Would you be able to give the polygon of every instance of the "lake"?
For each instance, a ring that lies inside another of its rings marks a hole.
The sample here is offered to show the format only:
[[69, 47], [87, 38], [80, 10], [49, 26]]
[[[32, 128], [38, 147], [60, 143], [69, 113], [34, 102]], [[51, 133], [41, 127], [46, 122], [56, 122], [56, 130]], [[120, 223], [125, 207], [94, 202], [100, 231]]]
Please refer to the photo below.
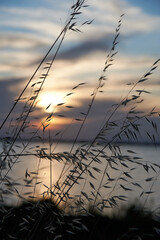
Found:
[[[91, 169], [93, 174], [93, 170], [100, 169], [101, 172], [95, 171], [94, 176], [89, 174], [85, 175], [85, 179], [79, 180], [80, 184], [76, 184], [70, 191], [71, 195], [77, 195], [82, 191], [93, 197], [96, 192], [96, 189], [99, 188], [99, 193], [105, 199], [109, 199], [113, 200], [119, 196], [123, 197], [124, 195], [128, 197], [129, 201], [133, 202], [138, 200], [143, 204], [147, 204], [147, 206], [155, 208], [159, 206], [160, 191], [159, 186], [160, 180], [160, 176], [159, 168], [156, 164], [160, 164], [160, 146], [146, 145], [128, 145], [123, 144], [121, 147], [121, 153], [126, 157], [126, 161], [120, 161], [120, 164], [113, 161], [110, 163], [101, 155], [101, 164], [95, 162]], [[60, 175], [64, 165], [55, 160], [51, 162], [49, 159], [40, 159], [29, 154], [42, 147], [45, 152], [48, 147], [48, 143], [32, 142], [23, 153], [25, 155], [18, 159], [16, 165], [15, 163], [8, 175], [14, 180], [10, 180], [15, 183], [14, 187], [18, 190], [18, 194], [24, 197], [40, 197], [44, 191], [47, 191], [51, 184], [53, 185], [57, 180]], [[9, 192], [6, 193], [4, 199], [5, 203], [11, 205], [20, 204], [21, 199], [17, 197], [16, 190], [12, 195], [10, 191], [11, 189], [9, 185]], [[60, 143], [57, 145], [53, 143], [52, 149], [55, 153], [60, 152], [70, 151], [71, 143]], [[21, 145], [19, 142], [15, 147], [16, 154], [21, 151]], [[131, 161], [127, 156], [131, 155], [135, 162]], [[4, 175], [8, 168], [3, 170]], [[1, 148], [0, 152], [2, 152], [2, 144]], [[155, 166], [151, 164], [155, 163]], [[103, 173], [105, 168], [105, 174]]]

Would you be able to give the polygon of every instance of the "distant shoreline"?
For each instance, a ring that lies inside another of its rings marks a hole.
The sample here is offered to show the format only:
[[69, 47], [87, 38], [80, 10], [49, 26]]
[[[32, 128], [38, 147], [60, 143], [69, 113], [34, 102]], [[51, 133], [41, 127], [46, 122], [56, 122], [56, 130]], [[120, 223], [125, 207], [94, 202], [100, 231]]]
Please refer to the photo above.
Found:
[[[127, 142], [124, 141], [120, 142], [113, 142], [114, 144], [125, 145], [131, 145], [138, 146], [136, 145], [146, 146], [144, 145], [150, 146], [148, 145], [153, 146], [160, 146], [160, 142], [155, 142], [155, 144], [151, 142]], [[53, 142], [65, 143], [66, 145], [66, 143], [70, 144], [74, 142], [74, 140], [58, 140], [54, 139]], [[81, 141], [77, 141], [77, 144], [89, 143], [93, 142], [90, 140], [79, 140]], [[21, 141], [26, 142], [30, 140], [30, 139], [26, 139], [20, 140], [22, 139], [17, 139], [16, 143], [17, 142], [23, 142]], [[35, 142], [40, 142], [41, 140], [32, 139], [33, 140], [29, 142], [33, 143], [32, 142], [34, 143]], [[99, 142], [99, 144], [104, 145], [108, 142]], [[44, 143], [47, 143], [48, 141], [48, 139], [43, 139]], [[4, 139], [5, 138], [0, 138], [0, 142], [2, 142]], [[14, 139], [8, 139], [11, 141]], [[97, 145], [98, 147], [98, 144]]]

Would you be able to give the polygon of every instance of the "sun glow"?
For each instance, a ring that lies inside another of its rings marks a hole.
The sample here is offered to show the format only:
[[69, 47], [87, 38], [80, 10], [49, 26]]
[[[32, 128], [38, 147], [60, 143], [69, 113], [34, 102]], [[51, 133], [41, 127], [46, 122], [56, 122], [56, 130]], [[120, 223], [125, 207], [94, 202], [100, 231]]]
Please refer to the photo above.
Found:
[[64, 102], [64, 101], [63, 97], [59, 94], [54, 93], [50, 92], [49, 93], [45, 93], [41, 95], [40, 100], [39, 98], [38, 106], [44, 109], [46, 110], [44, 111], [51, 112], [55, 106]]

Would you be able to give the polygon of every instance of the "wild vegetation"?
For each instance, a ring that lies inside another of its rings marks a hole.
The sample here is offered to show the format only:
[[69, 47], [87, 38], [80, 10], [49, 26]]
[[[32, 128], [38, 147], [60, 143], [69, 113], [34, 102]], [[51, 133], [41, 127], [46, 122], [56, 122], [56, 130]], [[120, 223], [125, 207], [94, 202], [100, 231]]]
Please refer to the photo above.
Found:
[[[85, 0], [77, 0], [70, 10], [70, 14], [65, 26], [44, 57], [20, 94], [17, 98], [0, 127], [3, 150], [0, 154], [1, 160], [0, 178], [1, 186], [0, 190], [2, 225], [1, 230], [4, 239], [43, 239], [67, 239], [84, 239], [98, 239], [93, 237], [98, 226], [116, 224], [113, 219], [109, 221], [109, 217], [100, 216], [107, 210], [117, 208], [122, 202], [127, 202], [129, 194], [134, 191], [138, 192], [139, 199], [143, 199], [143, 210], [138, 212], [138, 218], [146, 223], [145, 228], [149, 223], [152, 228], [145, 234], [141, 232], [142, 226], [134, 222], [118, 235], [114, 235], [108, 239], [131, 239], [130, 237], [137, 236], [137, 239], [158, 239], [159, 228], [159, 220], [154, 220], [153, 215], [145, 212], [145, 204], [148, 198], [153, 192], [153, 188], [160, 171], [160, 165], [153, 162], [147, 162], [136, 154], [131, 148], [122, 152], [119, 142], [126, 141], [138, 142], [141, 135], [145, 134], [154, 145], [159, 133], [157, 124], [160, 114], [154, 106], [149, 112], [143, 111], [143, 95], [150, 93], [144, 90], [144, 86], [158, 66], [160, 59], [156, 60], [144, 75], [133, 84], [128, 83], [129, 89], [125, 97], [118, 103], [107, 109], [102, 123], [96, 122], [100, 129], [89, 142], [79, 142], [81, 133], [87, 122], [97, 98], [98, 94], [104, 94], [103, 90], [107, 77], [107, 72], [113, 64], [115, 58], [118, 53], [117, 46], [124, 14], [120, 16], [110, 51], [107, 56], [100, 76], [90, 96], [88, 106], [78, 115], [82, 117], [75, 116], [71, 122], [78, 122], [78, 129], [68, 151], [60, 152], [54, 152], [55, 147], [63, 141], [63, 137], [66, 129], [59, 131], [53, 136], [51, 130], [53, 117], [58, 116], [65, 119], [66, 115], [56, 113], [56, 108], [64, 108], [71, 112], [74, 107], [67, 104], [67, 100], [73, 97], [75, 90], [82, 91], [86, 83], [81, 82], [72, 88], [64, 97], [66, 101], [57, 104], [49, 114], [44, 113], [44, 118], [40, 122], [39, 126], [34, 126], [34, 114], [37, 110], [37, 101], [50, 72], [53, 68], [57, 56], [68, 31], [80, 32], [83, 26], [92, 24], [92, 20], [87, 20], [79, 26], [78, 18], [83, 12], [83, 8], [88, 7]], [[26, 168], [23, 179], [17, 179], [11, 174], [14, 166], [19, 165], [25, 156], [34, 156], [38, 161], [37, 169], [30, 171]], [[43, 179], [38, 178], [42, 162], [48, 160], [50, 168], [49, 175], [49, 185], [44, 184]], [[22, 207], [13, 209], [9, 207], [4, 207], [6, 199], [15, 195], [25, 203]], [[147, 187], [134, 178], [136, 169], [141, 168]], [[53, 178], [55, 171], [53, 167], [54, 162], [61, 166], [61, 172], [54, 183]], [[15, 215], [17, 220], [15, 227], [8, 230], [8, 226], [10, 226]], [[39, 141], [39, 146], [29, 147], [34, 140]], [[43, 230], [43, 234], [37, 235], [39, 227]], [[47, 147], [43, 145], [47, 135], [48, 140]], [[119, 115], [119, 109], [123, 109], [124, 115]], [[78, 237], [80, 231], [82, 231], [81, 238]], [[96, 221], [95, 229], [91, 228]], [[150, 127], [144, 129], [144, 124]], [[16, 109], [20, 112], [17, 117]], [[121, 223], [126, 220], [122, 217]], [[50, 108], [51, 103], [46, 109]]]

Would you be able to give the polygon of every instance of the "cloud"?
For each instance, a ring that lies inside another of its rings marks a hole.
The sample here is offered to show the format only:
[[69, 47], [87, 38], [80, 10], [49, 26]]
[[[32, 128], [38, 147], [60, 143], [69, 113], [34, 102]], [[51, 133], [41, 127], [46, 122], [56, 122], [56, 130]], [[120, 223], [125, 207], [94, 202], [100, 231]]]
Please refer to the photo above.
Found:
[[125, 29], [125, 33], [123, 34], [143, 33], [148, 32], [152, 32], [155, 30], [159, 30], [159, 25], [160, 17], [158, 16], [151, 15], [146, 13], [140, 8], [136, 6], [134, 6], [128, 3], [128, 1], [124, 0], [118, 1], [120, 0], [110, 0], [105, 2], [102, 0], [98, 0], [100, 1], [93, 0], [91, 6], [91, 11], [87, 11], [89, 17], [94, 16], [97, 21], [97, 26], [100, 25], [99, 27], [105, 27], [106, 23], [109, 23], [109, 25], [115, 26], [117, 19], [117, 17], [121, 15], [123, 13], [125, 13], [125, 15], [123, 23], [123, 29]]
[[21, 21], [18, 19], [13, 19], [13, 21], [5, 20], [6, 21], [1, 21], [0, 25], [7, 28], [8, 27], [15, 29], [22, 29], [23, 27], [23, 31], [26, 30], [29, 32], [30, 32], [34, 31], [34, 35], [35, 33], [39, 33], [39, 37], [50, 37], [50, 39], [57, 36], [57, 32], [58, 34], [60, 31], [60, 27], [58, 27], [58, 25], [50, 21], [46, 21], [42, 20], [42, 19], [38, 21], [39, 20], [28, 20], [26, 21], [22, 19]]
[[13, 32], [4, 32], [6, 31], [2, 32], [1, 31], [2, 35], [0, 41], [0, 48], [21, 49], [32, 49], [36, 48], [45, 47], [45, 45], [48, 45], [48, 41], [43, 40], [45, 39], [40, 39], [40, 38], [33, 35], [34, 34], [24, 33], [16, 33], [16, 34]]
[[[90, 29], [89, 33], [85, 32], [85, 36], [88, 38], [90, 34], [95, 37], [95, 33], [96, 31], [96, 36], [100, 36], [105, 33], [113, 33], [116, 26], [119, 15], [125, 11], [126, 15], [123, 22], [124, 27], [122, 28], [126, 30], [121, 34], [127, 35], [129, 34], [151, 32], [159, 29], [159, 25], [160, 17], [150, 15], [145, 13], [139, 8], [128, 4], [127, 1], [121, 0], [110, 0], [106, 2], [102, 0], [97, 1], [93, 0], [89, 8], [83, 10], [83, 13], [80, 17], [80, 22], [87, 19], [93, 19], [93, 15], [95, 20], [89, 27]], [[41, 39], [45, 38], [51, 41], [61, 30], [64, 24], [64, 20], [61, 20], [61, 15], [66, 20], [68, 14], [69, 4], [62, 0], [62, 4], [52, 4], [55, 10], [53, 15], [53, 9], [37, 7], [36, 10], [30, 7], [25, 8], [19, 7], [1, 7], [1, 19], [0, 26], [19, 29], [19, 31], [26, 30], [33, 34], [38, 34]], [[77, 34], [73, 34], [69, 36], [70, 41], [74, 42], [78, 40]]]

